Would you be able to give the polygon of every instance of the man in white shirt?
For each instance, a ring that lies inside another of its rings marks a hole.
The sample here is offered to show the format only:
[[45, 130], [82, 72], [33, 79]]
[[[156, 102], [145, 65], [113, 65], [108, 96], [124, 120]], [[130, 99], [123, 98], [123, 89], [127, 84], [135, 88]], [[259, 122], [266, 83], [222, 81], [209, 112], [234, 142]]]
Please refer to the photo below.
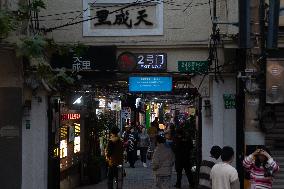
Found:
[[211, 171], [210, 176], [212, 183], [212, 189], [240, 189], [240, 185], [239, 181], [238, 174], [235, 168], [230, 165], [233, 161], [234, 157], [234, 151], [232, 147], [226, 146], [222, 149], [222, 152], [221, 156], [222, 162], [218, 163], [214, 165]]

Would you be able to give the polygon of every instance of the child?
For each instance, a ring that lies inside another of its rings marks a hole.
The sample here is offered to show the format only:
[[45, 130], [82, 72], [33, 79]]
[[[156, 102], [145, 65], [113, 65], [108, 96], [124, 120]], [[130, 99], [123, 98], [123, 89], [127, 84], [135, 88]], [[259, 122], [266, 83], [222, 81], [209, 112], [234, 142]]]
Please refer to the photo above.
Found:
[[251, 189], [271, 189], [272, 187], [273, 177], [275, 172], [279, 171], [279, 167], [277, 163], [274, 161], [269, 152], [267, 149], [258, 149], [243, 160], [243, 165], [250, 174]]

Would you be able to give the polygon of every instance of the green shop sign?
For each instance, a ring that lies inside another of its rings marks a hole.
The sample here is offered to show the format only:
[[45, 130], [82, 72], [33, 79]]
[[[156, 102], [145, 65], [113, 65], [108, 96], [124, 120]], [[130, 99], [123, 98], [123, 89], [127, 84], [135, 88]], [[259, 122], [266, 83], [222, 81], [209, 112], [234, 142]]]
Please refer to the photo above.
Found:
[[179, 72], [196, 73], [200, 73], [202, 74], [207, 72], [209, 68], [209, 62], [207, 61], [178, 61], [178, 70]]
[[233, 94], [223, 94], [224, 103], [225, 109], [235, 109], [236, 107], [236, 96]]

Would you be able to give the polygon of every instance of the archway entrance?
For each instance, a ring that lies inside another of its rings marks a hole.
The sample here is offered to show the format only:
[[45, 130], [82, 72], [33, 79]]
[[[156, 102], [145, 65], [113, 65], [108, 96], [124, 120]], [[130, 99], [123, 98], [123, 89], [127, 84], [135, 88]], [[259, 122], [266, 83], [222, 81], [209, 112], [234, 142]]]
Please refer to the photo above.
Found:
[[[149, 128], [152, 122], [157, 119], [162, 132], [168, 130], [171, 126], [175, 129], [184, 128], [189, 131], [193, 146], [191, 158], [193, 170], [198, 164], [201, 156], [201, 125], [200, 98], [197, 90], [190, 82], [190, 77], [186, 75], [152, 75], [141, 74], [137, 75], [121, 74], [116, 74], [115, 80], [112, 75], [106, 79], [107, 73], [102, 77], [100, 73], [90, 79], [86, 79], [79, 87], [66, 90], [57, 97], [50, 98], [50, 114], [52, 114], [50, 121], [51, 126], [50, 131], [50, 152], [52, 152], [49, 163], [51, 165], [49, 182], [53, 183], [53, 188], [72, 188], [85, 185], [103, 184], [107, 173], [104, 151], [106, 145], [109, 138], [109, 129], [114, 126], [118, 126], [124, 132], [126, 125], [131, 125], [138, 132], [141, 127]], [[136, 169], [129, 169], [129, 164], [125, 164], [127, 171], [126, 185], [129, 186], [140, 183], [142, 188], [152, 184], [154, 182], [154, 178], [152, 174], [149, 155], [148, 165], [148, 169], [143, 169], [139, 159], [140, 153], [138, 148], [137, 153]], [[146, 81], [142, 86], [137, 87], [141, 81]], [[132, 77], [139, 81], [131, 81]], [[56, 120], [58, 125], [54, 128]]]

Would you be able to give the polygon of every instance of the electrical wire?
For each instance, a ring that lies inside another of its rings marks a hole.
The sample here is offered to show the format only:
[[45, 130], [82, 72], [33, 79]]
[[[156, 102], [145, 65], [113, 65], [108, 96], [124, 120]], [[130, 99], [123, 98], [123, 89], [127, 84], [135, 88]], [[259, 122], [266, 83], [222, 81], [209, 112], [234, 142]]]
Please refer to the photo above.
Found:
[[[82, 11], [84, 12], [82, 12], [70, 21], [69, 24], [71, 23], [78, 18], [82, 16], [85, 12], [89, 10], [91, 6], [90, 6], [84, 10]], [[96, 2], [96, 0], [95, 0], [94, 3], [92, 3], [93, 6]]]
[[[64, 24], [50, 28], [46, 29], [40, 29], [45, 32], [50, 32], [54, 30], [69, 26], [75, 25], [88, 21], [96, 19], [98, 17], [94, 16], [96, 17], [93, 17], [86, 19], [81, 20], [76, 22]], [[142, 2], [135, 3], [137, 2], [129, 4], [123, 7], [113, 11], [109, 12], [109, 14], [113, 14], [114, 13], [125, 9], [130, 7], [139, 5], [149, 3], [154, 3], [152, 2], [156, 0], [151, 0]], [[190, 7], [195, 7], [204, 5], [208, 4], [208, 2], [204, 2], [202, 3], [197, 3], [193, 5], [189, 6]], [[166, 3], [165, 1], [160, 1], [162, 2], [156, 2], [157, 4]], [[182, 6], [181, 4], [180, 6]]]
[[[114, 7], [122, 7], [126, 5], [127, 4], [134, 4], [132, 3], [134, 2], [130, 3], [117, 3], [114, 5], [110, 5], [104, 6], [100, 5], [94, 9], [89, 8], [91, 9], [89, 10], [97, 10], [109, 8]], [[69, 14], [80, 13], [83, 11], [81, 10], [76, 10], [78, 11], [74, 11], [59, 13], [52, 14], [46, 15], [42, 15], [38, 17], [49, 17], [63, 15]], [[167, 1], [160, 1], [166, 4], [167, 4], [175, 6], [183, 6], [188, 4], [186, 3], [178, 4], [171, 2], [174, 0], [171, 0]], [[144, 1], [136, 1], [136, 2], [133, 3], [142, 3]], [[155, 2], [155, 0], [151, 0], [153, 1], [151, 2], [158, 3], [160, 2]], [[93, 7], [91, 6], [90, 6], [88, 7]]]
[[[79, 11], [74, 11], [59, 13], [52, 14], [46, 15], [40, 15], [39, 18], [46, 18], [56, 16], [72, 14], [79, 13], [81, 13], [85, 10], [77, 10]], [[173, 3], [172, 0], [168, 0], [170, 1], [164, 1], [156, 2], [156, 4], [160, 4], [162, 3], [174, 6], [180, 7], [184, 7], [186, 5], [188, 6], [188, 3], [176, 4]], [[104, 9], [108, 8], [115, 7], [125, 6], [126, 3], [120, 4], [104, 6], [99, 6], [94, 9], [90, 8], [88, 9], [91, 10], [97, 10]], [[188, 8], [191, 8], [206, 5], [209, 3], [207, 2], [203, 2], [201, 3], [197, 3], [188, 7]], [[51, 21], [54, 20], [64, 20], [64, 18], [58, 18], [54, 19], [50, 19]], [[48, 19], [41, 19], [41, 21], [48, 21]], [[149, 5], [145, 6], [145, 5], [142, 7], [149, 7]], [[153, 2], [155, 0], [152, 0], [152, 4]], [[73, 19], [71, 18], [66, 18], [69, 19]], [[81, 16], [80, 18], [82, 18]]]
[[[42, 29], [46, 32], [50, 32], [54, 30], [69, 26], [78, 24], [88, 21], [92, 20], [98, 17], [95, 17], [97, 16], [86, 19], [81, 20], [76, 22], [63, 24], [61, 25], [46, 29]], [[149, 0], [149, 1], [140, 2], [136, 2], [134, 3], [128, 4], [125, 6], [116, 10], [109, 12], [109, 14], [111, 14], [121, 11], [130, 7], [148, 3], [153, 3], [153, 0]], [[155, 2], [159, 4], [162, 2]], [[198, 4], [199, 6], [202, 4]]]

